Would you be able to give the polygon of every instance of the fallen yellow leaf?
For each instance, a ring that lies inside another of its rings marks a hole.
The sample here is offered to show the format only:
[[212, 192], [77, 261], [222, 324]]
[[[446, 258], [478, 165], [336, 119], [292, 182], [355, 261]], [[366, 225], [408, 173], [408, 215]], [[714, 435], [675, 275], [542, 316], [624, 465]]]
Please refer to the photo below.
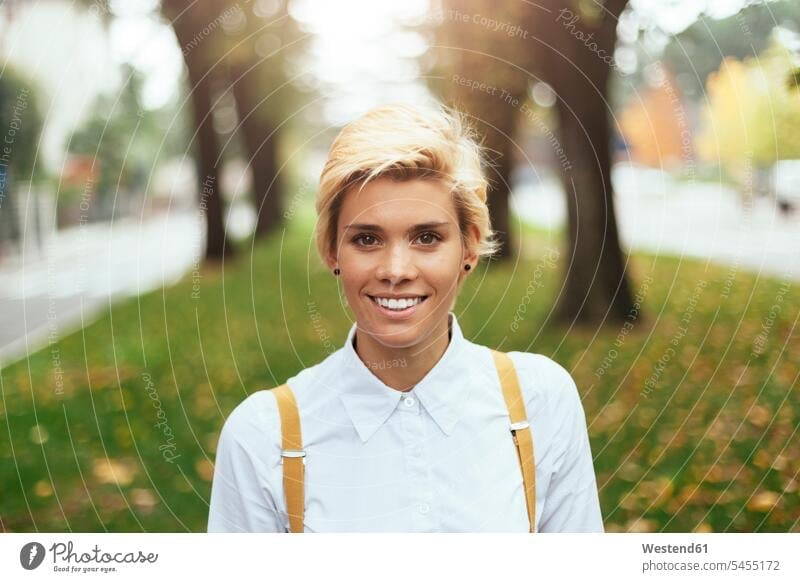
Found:
[[159, 503], [159, 501], [150, 489], [140, 488], [136, 488], [131, 491], [131, 498], [132, 502], [136, 507], [144, 509], [150, 509]]
[[629, 521], [626, 527], [626, 531], [630, 533], [647, 533], [655, 531], [655, 523], [654, 521], [641, 518], [636, 518], [630, 521]]
[[201, 459], [197, 461], [195, 466], [197, 474], [203, 479], [210, 482], [213, 478], [214, 466], [208, 459]]
[[101, 483], [108, 484], [116, 484], [120, 486], [128, 486], [133, 480], [137, 471], [136, 465], [129, 461], [119, 460], [107, 458], [94, 459], [93, 473], [94, 477]]
[[42, 497], [49, 497], [54, 492], [49, 482], [44, 480], [39, 480], [34, 486], [34, 492], [37, 496]]
[[748, 503], [748, 509], [754, 511], [765, 512], [770, 510], [777, 504], [780, 499], [780, 495], [778, 493], [771, 491], [762, 491], [752, 496], [752, 497]]

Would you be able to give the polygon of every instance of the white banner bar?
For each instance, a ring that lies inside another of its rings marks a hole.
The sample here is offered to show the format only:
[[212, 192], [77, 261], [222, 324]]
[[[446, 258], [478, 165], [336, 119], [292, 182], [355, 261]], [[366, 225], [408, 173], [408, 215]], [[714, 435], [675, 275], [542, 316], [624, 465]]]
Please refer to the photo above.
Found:
[[616, 582], [628, 580], [781, 580], [800, 581], [800, 534], [562, 534], [540, 535], [498, 534], [321, 534], [291, 535], [269, 534], [15, 534], [0, 534], [0, 580], [92, 579], [121, 581], [167, 579], [224, 581], [228, 580], [335, 581], [403, 582], [423, 580], [482, 580], [486, 581], [612, 579]]

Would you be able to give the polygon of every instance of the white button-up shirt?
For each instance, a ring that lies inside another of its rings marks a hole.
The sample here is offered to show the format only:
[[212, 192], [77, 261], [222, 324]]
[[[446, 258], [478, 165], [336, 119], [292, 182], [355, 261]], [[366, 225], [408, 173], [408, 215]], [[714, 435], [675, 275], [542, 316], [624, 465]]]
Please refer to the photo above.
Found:
[[[305, 532], [528, 532], [529, 526], [521, 470], [510, 430], [510, 421], [490, 349], [466, 340], [453, 313], [449, 313], [452, 337], [443, 357], [413, 389], [404, 393], [387, 386], [361, 361], [352, 344], [357, 326], [353, 325], [343, 348], [288, 380], [298, 404], [305, 456]], [[543, 355], [510, 351], [518, 375], [533, 436], [536, 467], [536, 530], [544, 532], [603, 532], [603, 526], [584, 412], [574, 381], [563, 367]], [[274, 396], [264, 389], [246, 398], [226, 419], [218, 444], [208, 523], [208, 532], [286, 532], [288, 527], [280, 450], [281, 438], [279, 414]]]

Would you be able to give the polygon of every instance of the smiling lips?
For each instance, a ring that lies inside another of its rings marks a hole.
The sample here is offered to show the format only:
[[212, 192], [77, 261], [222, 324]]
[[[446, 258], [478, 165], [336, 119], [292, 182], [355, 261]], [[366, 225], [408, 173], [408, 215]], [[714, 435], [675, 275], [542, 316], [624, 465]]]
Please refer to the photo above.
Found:
[[373, 296], [369, 295], [370, 299], [379, 306], [392, 311], [401, 312], [414, 307], [426, 300], [428, 296], [420, 295], [410, 295], [402, 297], [387, 297]]

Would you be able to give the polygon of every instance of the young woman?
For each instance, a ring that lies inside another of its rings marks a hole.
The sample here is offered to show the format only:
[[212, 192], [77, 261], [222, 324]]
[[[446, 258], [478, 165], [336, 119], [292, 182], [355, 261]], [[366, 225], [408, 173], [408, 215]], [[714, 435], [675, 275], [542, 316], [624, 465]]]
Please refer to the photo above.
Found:
[[321, 177], [317, 203], [317, 246], [322, 260], [339, 281], [355, 321], [342, 348], [277, 389], [255, 392], [229, 415], [219, 439], [207, 531], [287, 532], [602, 532], [603, 528], [584, 412], [574, 381], [560, 365], [542, 355], [520, 352], [500, 353], [465, 338], [452, 311], [460, 288], [480, 258], [497, 250], [490, 226], [480, 149], [461, 114], [448, 109], [392, 105], [375, 109], [344, 128], [334, 142]]

